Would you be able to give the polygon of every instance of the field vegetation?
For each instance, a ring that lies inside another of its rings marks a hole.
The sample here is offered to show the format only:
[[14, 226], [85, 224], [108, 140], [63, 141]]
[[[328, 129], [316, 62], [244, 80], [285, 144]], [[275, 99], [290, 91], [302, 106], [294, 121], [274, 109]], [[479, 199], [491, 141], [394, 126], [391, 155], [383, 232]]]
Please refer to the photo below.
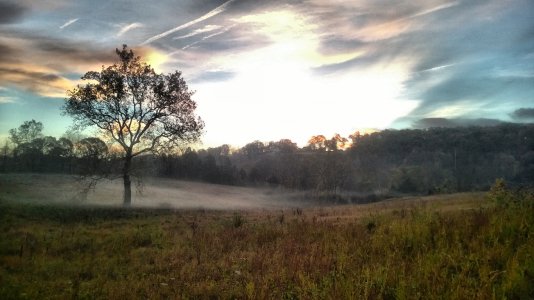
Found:
[[5, 179], [0, 194], [0, 299], [34, 299], [59, 298], [88, 299], [193, 298], [354, 299], [529, 299], [534, 298], [534, 196], [530, 191], [511, 191], [499, 180], [488, 194], [474, 193], [388, 200], [372, 204], [357, 205], [231, 210], [153, 208], [133, 208], [17, 200], [17, 188], [6, 189]]

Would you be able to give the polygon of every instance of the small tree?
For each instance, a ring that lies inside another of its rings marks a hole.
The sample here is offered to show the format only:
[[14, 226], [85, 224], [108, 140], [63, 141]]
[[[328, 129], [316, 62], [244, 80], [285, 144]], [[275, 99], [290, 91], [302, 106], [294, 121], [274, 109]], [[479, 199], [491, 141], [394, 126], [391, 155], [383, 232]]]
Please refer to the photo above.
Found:
[[187, 84], [178, 71], [166, 75], [157, 73], [124, 45], [122, 50], [116, 49], [116, 53], [119, 57], [119, 62], [109, 67], [103, 67], [100, 72], [90, 71], [81, 78], [89, 82], [68, 92], [68, 98], [64, 107], [64, 112], [73, 117], [76, 125], [87, 126], [95, 126], [120, 145], [123, 152], [123, 162], [122, 175], [124, 183], [124, 206], [131, 205], [131, 164], [134, 157], [147, 153], [155, 153], [168, 151], [181, 144], [195, 141], [199, 139], [204, 125], [201, 119], [194, 114], [197, 105], [191, 98], [193, 92], [189, 91]]
[[26, 121], [21, 125], [20, 125], [18, 129], [10, 129], [9, 132], [11, 141], [17, 146], [25, 143], [29, 143], [38, 138], [43, 138], [42, 130], [43, 132], [43, 123], [39, 122], [32, 119], [31, 121]]

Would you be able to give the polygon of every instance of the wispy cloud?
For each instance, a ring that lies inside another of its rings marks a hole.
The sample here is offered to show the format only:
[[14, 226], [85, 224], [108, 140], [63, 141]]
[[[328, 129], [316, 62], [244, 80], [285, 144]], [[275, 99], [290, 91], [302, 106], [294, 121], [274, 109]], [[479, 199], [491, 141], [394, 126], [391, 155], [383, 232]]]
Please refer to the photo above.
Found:
[[21, 64], [19, 65], [10, 67], [0, 66], [0, 81], [5, 82], [11, 85], [21, 87], [34, 93], [46, 97], [65, 97], [65, 91], [74, 87], [76, 83], [62, 76], [51, 69], [47, 69], [41, 66], [29, 64]]
[[[3, 31], [0, 35], [0, 83], [4, 86], [0, 90], [0, 96], [10, 96], [2, 93], [13, 88], [31, 92], [44, 97], [65, 97], [65, 91], [74, 87], [77, 82], [72, 80], [89, 70], [94, 69], [115, 59], [114, 53], [108, 49], [102, 49], [97, 45], [81, 42], [72, 42], [64, 39], [45, 37], [35, 34], [17, 31], [9, 32]], [[3, 102], [8, 101], [4, 98]]]
[[0, 104], [14, 103], [15, 102], [13, 97], [4, 96], [0, 96]]
[[230, 0], [198, 18], [189, 22], [169, 30], [162, 33], [154, 36], [144, 41], [141, 45], [145, 45], [164, 37], [169, 35], [175, 32], [189, 27], [193, 25], [203, 21], [219, 14], [225, 11], [228, 5], [235, 1], [236, 0]]
[[117, 34], [117, 37], [121, 36], [127, 32], [136, 28], [139, 28], [145, 26], [141, 23], [136, 22], [122, 27], [121, 28]]
[[458, 1], [454, 1], [454, 2], [447, 3], [430, 8], [416, 13], [410, 16], [410, 18], [413, 18], [422, 16], [430, 14], [444, 9], [451, 8], [451, 7], [459, 5], [459, 3]]
[[178, 39], [182, 39], [192, 37], [201, 34], [209, 32], [219, 29], [223, 27], [219, 25], [207, 25], [203, 27], [195, 30], [185, 35], [174, 37], [176, 38], [172, 38], [176, 40]]
[[79, 18], [74, 18], [76, 19], [72, 19], [66, 22], [58, 28], [63, 29], [71, 25], [79, 20]]
[[182, 50], [186, 50], [186, 49], [191, 47], [201, 42], [206, 40], [224, 33], [230, 30], [237, 25], [235, 24], [234, 24], [222, 30], [206, 36], [199, 40], [187, 45], [182, 48]]
[[417, 11], [407, 16], [397, 18], [393, 18], [384, 22], [380, 22], [364, 27], [361, 29], [356, 31], [358, 38], [369, 41], [373, 41], [386, 40], [407, 33], [412, 32], [422, 26], [422, 23], [416, 21], [417, 18], [433, 14], [433, 13], [459, 5], [459, 2], [455, 1], [428, 8], [420, 11]]
[[443, 70], [443, 69], [451, 67], [455, 65], [457, 65], [453, 63], [451, 64], [440, 65], [438, 66], [429, 68], [418, 71], [421, 72], [430, 72]]

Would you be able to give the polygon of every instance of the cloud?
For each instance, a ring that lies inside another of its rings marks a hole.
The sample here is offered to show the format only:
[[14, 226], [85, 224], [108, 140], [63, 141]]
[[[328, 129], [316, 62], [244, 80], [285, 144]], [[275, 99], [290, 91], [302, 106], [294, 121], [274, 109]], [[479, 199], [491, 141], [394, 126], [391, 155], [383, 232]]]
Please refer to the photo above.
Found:
[[[6, 1], [9, 2], [9, 1], [14, 2], [27, 8], [31, 8], [31, 10], [35, 9], [39, 11], [48, 10], [55, 10], [60, 9], [72, 4], [73, 3], [69, 0], [41, 0], [37, 1], [33, 0], [8, 0]], [[2, 0], [5, 2], [6, 0]]]
[[[411, 66], [412, 73], [405, 83], [403, 97], [419, 101], [418, 107], [409, 114], [406, 118], [437, 117], [458, 117], [467, 118], [492, 117], [508, 118], [502, 112], [511, 110], [518, 105], [527, 105], [534, 94], [534, 78], [531, 71], [534, 67], [534, 58], [528, 55], [534, 52], [534, 41], [524, 38], [533, 32], [534, 20], [529, 12], [534, 8], [534, 4], [522, 1], [522, 5], [509, 7], [499, 1], [475, 1], [467, 3], [463, 2], [440, 12], [439, 19], [432, 15], [425, 16], [427, 22], [436, 19], [442, 22], [408, 33], [401, 38], [381, 43], [385, 45], [375, 50], [373, 59], [378, 61], [393, 57], [406, 60]], [[363, 59], [367, 61], [369, 55]]]
[[69, 20], [59, 27], [61, 29], [63, 29], [71, 25], [79, 20], [79, 18], [77, 18]]
[[457, 1], [453, 1], [455, 2], [451, 2], [438, 5], [434, 7], [420, 11], [410, 16], [410, 18], [420, 17], [445, 9], [458, 5], [460, 3]]
[[14, 98], [10, 96], [6, 96], [8, 89], [4, 87], [0, 86], [0, 104], [14, 103], [15, 101], [15, 99]]
[[5, 96], [0, 96], [0, 104], [4, 104], [13, 103], [15, 102], [13, 97]]
[[495, 76], [491, 70], [495, 65], [484, 60], [480, 63], [458, 65], [445, 67], [441, 66], [435, 67], [433, 71], [423, 74], [417, 74], [405, 83], [410, 89], [405, 92], [407, 97], [415, 99], [421, 99], [419, 106], [410, 114], [414, 116], [428, 116], [432, 115], [443, 116], [459, 115], [464, 116], [482, 116], [493, 111], [503, 111], [512, 101], [517, 104], [529, 102], [534, 92], [534, 78], [524, 77], [511, 77]]
[[[11, 62], [32, 62], [49, 66], [58, 64], [58, 68], [72, 72], [86, 67], [90, 65], [106, 63], [114, 60], [115, 56], [114, 49], [109, 47], [87, 42], [70, 40], [66, 38], [55, 37], [15, 30], [4, 30], [0, 29], [0, 57], [4, 60], [0, 60], [0, 64]], [[2, 53], [9, 50], [8, 54]]]
[[66, 90], [70, 89], [74, 87], [74, 82], [63, 77], [55, 73], [51, 70], [48, 70], [51, 72], [45, 72], [41, 67], [33, 65], [22, 65], [22, 66], [10, 68], [0, 67], [0, 81], [10, 85], [22, 87], [34, 93], [47, 97], [66, 97]]
[[23, 15], [27, 12], [27, 8], [16, 3], [6, 2], [0, 2], [0, 24], [8, 24], [13, 23], [17, 21], [22, 18]]
[[57, 38], [51, 38], [35, 34], [13, 30], [0, 30], [0, 82], [7, 86], [19, 88], [46, 97], [64, 97], [66, 89], [71, 89], [77, 83], [67, 77], [78, 77], [90, 70], [98, 69], [103, 65], [115, 60], [115, 55], [113, 49], [101, 49], [97, 46], [80, 42], [73, 42]]
[[439, 127], [446, 128], [458, 127], [473, 126], [480, 126], [484, 127], [489, 126], [495, 126], [503, 123], [503, 121], [497, 119], [479, 118], [474, 119], [464, 118], [424, 118], [414, 122], [412, 125], [413, 128], [422, 129]]
[[232, 29], [232, 28], [236, 26], [237, 25], [232, 25], [219, 31], [203, 37], [199, 40], [187, 45], [183, 47], [182, 46], [182, 50], [186, 50], [186, 49], [196, 45], [202, 42], [214, 37], [225, 33]]
[[219, 25], [207, 25], [203, 27], [195, 30], [185, 35], [175, 37], [175, 38], [172, 39], [182, 39], [192, 37], [201, 34], [214, 31], [219, 29], [223, 27]]
[[320, 42], [320, 46], [318, 50], [322, 53], [327, 54], [334, 54], [352, 52], [358, 50], [365, 49], [368, 43], [358, 39], [350, 39], [343, 36], [338, 35], [332, 33], [322, 36]]
[[200, 17], [189, 22], [169, 30], [162, 33], [154, 36], [148, 39], [141, 43], [141, 45], [145, 45], [162, 38], [167, 36], [175, 32], [189, 27], [210, 18], [215, 16], [225, 11], [228, 5], [236, 0], [229, 0], [221, 5], [205, 14]]
[[139, 28], [145, 26], [141, 23], [138, 23], [137, 22], [121, 27], [121, 28], [117, 34], [118, 38], [127, 32], [136, 28]]
[[229, 80], [235, 77], [236, 73], [235, 72], [223, 71], [209, 71], [203, 73], [192, 80], [191, 79], [191, 83], [217, 82]]
[[7, 61], [13, 58], [13, 57], [15, 53], [15, 49], [12, 47], [6, 44], [1, 43], [1, 38], [0, 40], [0, 63], [3, 61]]
[[512, 113], [511, 116], [515, 119], [523, 121], [534, 121], [534, 108], [519, 108]]
[[[100, 66], [114, 61], [116, 56], [114, 50], [114, 49], [103, 48], [85, 43], [73, 43], [68, 41], [57, 39], [43, 39], [35, 42], [34, 44], [36, 48], [35, 54], [41, 52], [42, 56], [51, 57], [51, 61], [47, 64], [56, 66], [60, 71], [73, 71], [85, 69], [89, 66]], [[63, 62], [63, 66], [59, 65], [58, 62]]]

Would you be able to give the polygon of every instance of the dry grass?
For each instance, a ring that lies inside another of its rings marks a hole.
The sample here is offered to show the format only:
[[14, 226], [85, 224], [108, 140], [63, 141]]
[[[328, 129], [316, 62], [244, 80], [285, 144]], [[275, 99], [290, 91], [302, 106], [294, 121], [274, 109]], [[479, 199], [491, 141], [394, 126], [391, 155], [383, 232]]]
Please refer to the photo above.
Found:
[[239, 211], [160, 209], [51, 205], [32, 202], [15, 203], [0, 196], [0, 299], [88, 298], [93, 299], [190, 298], [359, 299], [529, 299], [534, 297], [534, 234], [534, 210], [532, 205], [516, 205], [498, 206], [480, 194], [462, 194], [457, 195], [423, 198], [407, 198], [368, 205], [311, 208], [259, 209]]
[[368, 204], [354, 205], [340, 205], [332, 206], [310, 207], [305, 211], [304, 215], [310, 217], [331, 222], [349, 222], [352, 220], [383, 214], [403, 214], [410, 210], [419, 209], [423, 209], [430, 212], [440, 212], [464, 210], [475, 209], [486, 207], [491, 204], [487, 199], [485, 193], [480, 192], [476, 193], [465, 193], [438, 195], [419, 197], [406, 197], [390, 199]]

